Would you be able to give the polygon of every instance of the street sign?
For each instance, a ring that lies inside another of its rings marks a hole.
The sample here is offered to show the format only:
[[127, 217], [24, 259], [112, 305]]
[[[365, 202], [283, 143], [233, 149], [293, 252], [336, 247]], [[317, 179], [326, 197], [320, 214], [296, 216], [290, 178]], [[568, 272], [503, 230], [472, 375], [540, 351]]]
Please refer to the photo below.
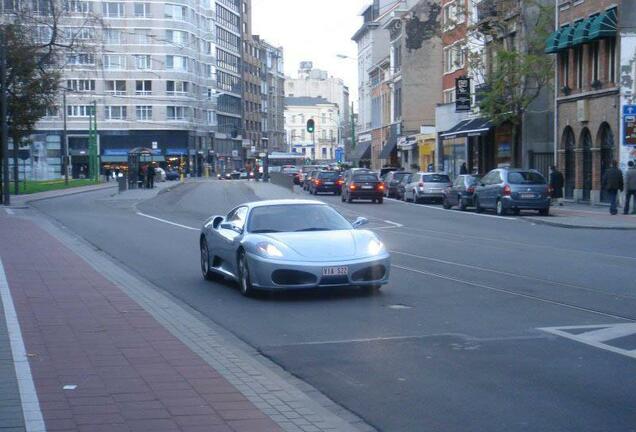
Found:
[[261, 152], [260, 154], [259, 152], [259, 157], [262, 158], [263, 158], [267, 155], [266, 154], [265, 152]]
[[624, 105], [623, 108], [623, 114], [624, 132], [623, 145], [636, 146], [636, 105]]
[[158, 143], [157, 141], [153, 141], [152, 144], [152, 149], [155, 150], [158, 148]]
[[470, 78], [465, 77], [461, 77], [456, 79], [456, 112], [465, 112], [471, 110], [471, 91]]
[[251, 146], [251, 152], [254, 153], [256, 152], [256, 146]]

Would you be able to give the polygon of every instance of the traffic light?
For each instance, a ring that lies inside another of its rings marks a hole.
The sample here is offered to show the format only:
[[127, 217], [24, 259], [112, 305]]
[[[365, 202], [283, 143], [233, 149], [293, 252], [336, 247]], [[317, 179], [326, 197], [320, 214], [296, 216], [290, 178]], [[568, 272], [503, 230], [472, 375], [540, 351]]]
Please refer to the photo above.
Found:
[[307, 132], [312, 133], [316, 132], [315, 131], [315, 123], [313, 119], [308, 119], [307, 122]]

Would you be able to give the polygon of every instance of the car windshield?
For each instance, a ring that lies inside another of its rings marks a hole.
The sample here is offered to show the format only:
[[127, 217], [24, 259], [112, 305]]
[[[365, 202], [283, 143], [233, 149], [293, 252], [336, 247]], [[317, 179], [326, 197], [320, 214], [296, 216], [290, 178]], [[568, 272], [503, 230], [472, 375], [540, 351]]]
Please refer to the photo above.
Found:
[[469, 185], [474, 185], [480, 182], [480, 177], [478, 176], [467, 176], [466, 179], [466, 183]]
[[545, 178], [539, 173], [530, 171], [516, 171], [508, 173], [508, 182], [511, 184], [545, 184], [546, 182]]
[[377, 181], [377, 177], [373, 174], [358, 174], [353, 177], [353, 181], [356, 182], [373, 182]]
[[423, 180], [423, 182], [430, 183], [446, 183], [450, 182], [450, 178], [446, 175], [434, 174], [427, 174], [422, 176]]
[[327, 205], [319, 204], [294, 204], [292, 205], [277, 205], [257, 207], [252, 210], [250, 214], [248, 226], [248, 232], [253, 233], [263, 233], [317, 231], [346, 230], [352, 230], [352, 225], [345, 218], [332, 208]]
[[334, 172], [323, 172], [318, 175], [318, 178], [328, 180], [334, 180], [338, 178], [338, 173]]

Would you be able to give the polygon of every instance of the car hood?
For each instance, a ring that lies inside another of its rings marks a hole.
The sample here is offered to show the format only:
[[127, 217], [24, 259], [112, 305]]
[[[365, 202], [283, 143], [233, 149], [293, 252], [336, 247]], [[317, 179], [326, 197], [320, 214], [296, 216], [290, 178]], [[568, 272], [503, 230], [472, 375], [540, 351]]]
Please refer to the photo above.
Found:
[[368, 256], [368, 246], [370, 241], [378, 239], [373, 233], [367, 230], [355, 230], [324, 231], [306, 232], [275, 233], [260, 235], [263, 240], [267, 239], [286, 250], [285, 258], [292, 259], [315, 261], [335, 261], [356, 259]]

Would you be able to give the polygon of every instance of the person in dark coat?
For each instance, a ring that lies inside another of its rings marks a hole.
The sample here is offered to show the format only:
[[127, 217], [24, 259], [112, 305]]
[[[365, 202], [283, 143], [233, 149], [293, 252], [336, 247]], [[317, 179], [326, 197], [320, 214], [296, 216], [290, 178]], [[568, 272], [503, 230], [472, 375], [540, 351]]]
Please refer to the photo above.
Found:
[[564, 204], [560, 201], [563, 197], [564, 177], [562, 173], [558, 170], [556, 166], [552, 165], [550, 169], [549, 183], [551, 192], [551, 197], [554, 201], [556, 203], [561, 206]]
[[604, 175], [602, 181], [602, 186], [608, 193], [610, 200], [610, 214], [615, 215], [617, 214], [617, 200], [618, 192], [623, 190], [624, 183], [623, 182], [623, 175], [621, 171], [618, 167], [618, 163], [615, 159], [612, 163], [612, 167], [607, 170]]
[[147, 173], [148, 183], [148, 188], [153, 189], [154, 187], [154, 180], [156, 173], [155, 169], [154, 164], [150, 164], [148, 167]]
[[468, 174], [468, 171], [466, 162], [463, 162], [460, 168], [460, 175], [464, 175]]

